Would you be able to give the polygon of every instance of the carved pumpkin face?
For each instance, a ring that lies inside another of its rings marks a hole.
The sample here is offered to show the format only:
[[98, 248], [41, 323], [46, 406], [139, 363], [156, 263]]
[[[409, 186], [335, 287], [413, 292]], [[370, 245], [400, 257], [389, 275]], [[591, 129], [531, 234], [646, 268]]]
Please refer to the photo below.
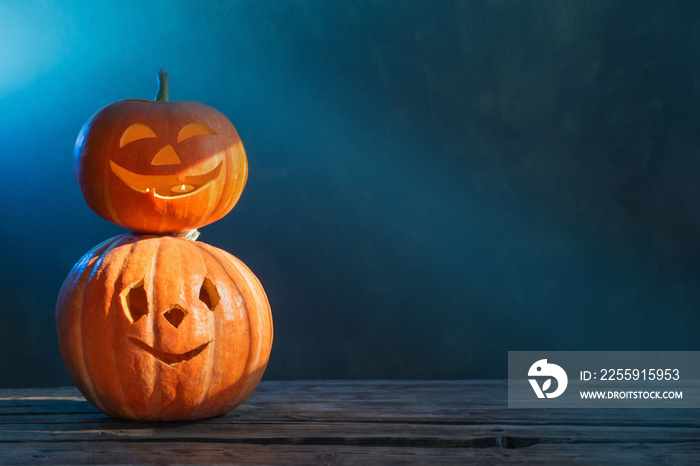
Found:
[[100, 110], [85, 123], [77, 139], [74, 154], [74, 166], [76, 178], [88, 205], [102, 217], [120, 226], [136, 232], [169, 233], [195, 229], [218, 220], [231, 210], [241, 195], [247, 176], [247, 162], [245, 152], [237, 132], [225, 116], [211, 107], [195, 102], [159, 102], [143, 100], [127, 100], [112, 104]]
[[203, 418], [225, 413], [242, 402], [255, 388], [266, 366], [272, 344], [272, 323], [268, 302], [260, 283], [242, 262], [224, 251], [203, 243], [176, 237], [138, 236], [125, 234], [106, 241], [89, 252], [73, 267], [60, 292], [56, 312], [56, 319], [61, 350], [67, 368], [77, 386], [90, 402], [104, 412], [115, 417], [143, 420], [177, 420]]

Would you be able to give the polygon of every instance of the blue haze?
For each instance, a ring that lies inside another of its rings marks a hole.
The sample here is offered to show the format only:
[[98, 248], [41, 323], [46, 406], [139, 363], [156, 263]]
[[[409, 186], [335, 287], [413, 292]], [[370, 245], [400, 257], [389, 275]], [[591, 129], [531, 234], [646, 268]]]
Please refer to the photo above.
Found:
[[72, 148], [81, 125], [96, 110], [119, 99], [154, 97], [157, 71], [163, 66], [170, 74], [172, 99], [205, 102], [227, 115], [241, 134], [250, 162], [249, 182], [238, 205], [222, 220], [203, 228], [200, 239], [239, 256], [257, 275], [269, 294], [275, 325], [275, 341], [266, 379], [360, 378], [505, 378], [508, 350], [697, 350], [700, 322], [700, 14], [698, 3], [606, 0], [552, 2], [383, 0], [333, 1], [0, 0], [0, 154], [4, 195], [0, 205], [4, 234], [0, 247], [0, 387], [65, 385], [70, 383], [59, 355], [53, 317], [55, 298], [69, 268], [92, 246], [123, 231], [92, 213], [82, 198], [72, 172]]

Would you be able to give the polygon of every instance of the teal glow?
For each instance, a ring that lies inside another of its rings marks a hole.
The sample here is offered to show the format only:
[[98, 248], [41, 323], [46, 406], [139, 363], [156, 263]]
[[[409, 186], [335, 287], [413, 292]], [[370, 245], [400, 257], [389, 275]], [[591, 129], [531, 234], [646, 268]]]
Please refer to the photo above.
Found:
[[71, 34], [71, 18], [60, 13], [60, 2], [48, 2], [2, 1], [0, 5], [0, 63], [0, 98], [15, 92], [24, 90], [30, 87], [42, 76], [54, 68], [69, 54], [73, 41]]
[[171, 99], [203, 102], [224, 113], [237, 128], [249, 157], [249, 177], [240, 201], [229, 215], [202, 230], [200, 240], [232, 252], [254, 271], [268, 292], [276, 325], [275, 343], [266, 378], [504, 378], [507, 350], [695, 350], [700, 322], [700, 117], [700, 3], [616, 0], [537, 2], [440, 0], [0, 0], [0, 159], [3, 191], [0, 212], [5, 234], [0, 244], [0, 387], [70, 384], [58, 355], [52, 314], [57, 292], [71, 265], [92, 246], [123, 231], [95, 215], [84, 202], [73, 176], [72, 149], [81, 126], [99, 108], [122, 99], [153, 99], [160, 67], [169, 71]]

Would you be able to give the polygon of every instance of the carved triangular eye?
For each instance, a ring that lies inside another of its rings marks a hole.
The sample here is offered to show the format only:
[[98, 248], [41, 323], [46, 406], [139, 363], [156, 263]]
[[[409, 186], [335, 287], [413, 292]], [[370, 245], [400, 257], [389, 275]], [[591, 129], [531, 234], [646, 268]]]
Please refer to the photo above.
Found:
[[211, 280], [206, 276], [200, 289], [199, 298], [209, 309], [213, 311], [216, 307], [220, 300], [220, 298], [215, 286]]
[[131, 324], [137, 321], [143, 316], [148, 314], [148, 301], [146, 292], [144, 288], [144, 280], [142, 279], [125, 288], [120, 294], [120, 299], [124, 311]]

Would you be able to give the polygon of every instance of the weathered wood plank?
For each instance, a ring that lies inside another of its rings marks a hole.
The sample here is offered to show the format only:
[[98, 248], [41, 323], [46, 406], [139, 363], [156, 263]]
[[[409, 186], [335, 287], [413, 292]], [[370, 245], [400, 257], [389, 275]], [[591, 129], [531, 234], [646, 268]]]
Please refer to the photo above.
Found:
[[497, 463], [535, 464], [545, 461], [572, 464], [646, 464], [695, 464], [700, 456], [700, 410], [685, 409], [585, 410], [521, 410], [507, 408], [505, 381], [418, 382], [324, 381], [320, 382], [264, 382], [244, 404], [225, 416], [190, 423], [138, 423], [108, 418], [90, 406], [74, 388], [15, 390], [0, 390], [0, 464], [35, 462], [82, 464], [100, 462], [123, 463], [189, 463], [303, 464], [411, 463], [464, 464], [466, 460]]
[[541, 465], [545, 464], [580, 465], [683, 465], [696, 466], [700, 457], [700, 444], [662, 444], [626, 443], [598, 445], [593, 448], [589, 445], [537, 445], [522, 449], [486, 448], [454, 449], [450, 448], [333, 446], [301, 445], [273, 445], [141, 442], [112, 445], [96, 442], [68, 443], [48, 443], [34, 442], [14, 446], [10, 449], [0, 449], [0, 464], [240, 464], [278, 465], [285, 464], [330, 465], [379, 464], [386, 465], [396, 464], [413, 465], [437, 464], [444, 465], [491, 464]]
[[[507, 389], [503, 381], [419, 382], [366, 382], [350, 381], [332, 382], [263, 382], [245, 403], [225, 416], [211, 419], [210, 423], [253, 422], [323, 421], [334, 422], [361, 422], [365, 421], [409, 423], [468, 424], [561, 425], [656, 426], [700, 427], [700, 409], [619, 409], [541, 410], [508, 409], [506, 405]], [[72, 421], [91, 420], [98, 411], [86, 403], [75, 388], [64, 387], [59, 389], [33, 389], [26, 392], [22, 390], [0, 390], [0, 426], [4, 423], [36, 422], [31, 415], [38, 415], [50, 422], [60, 422], [70, 415]]]
[[136, 427], [122, 424], [115, 426], [108, 422], [97, 423], [27, 424], [0, 427], [0, 442], [49, 441], [75, 442], [96, 440], [105, 441], [140, 441], [146, 439], [154, 441], [212, 441], [278, 443], [290, 442], [306, 444], [317, 443], [342, 445], [399, 444], [441, 447], [465, 447], [477, 445], [518, 442], [522, 445], [538, 443], [586, 443], [635, 442], [657, 443], [700, 442], [700, 431], [696, 428], [642, 427], [572, 426], [536, 426], [486, 425], [431, 425], [371, 423], [319, 423], [225, 424], [213, 425], [206, 422], [161, 426], [145, 425]]

